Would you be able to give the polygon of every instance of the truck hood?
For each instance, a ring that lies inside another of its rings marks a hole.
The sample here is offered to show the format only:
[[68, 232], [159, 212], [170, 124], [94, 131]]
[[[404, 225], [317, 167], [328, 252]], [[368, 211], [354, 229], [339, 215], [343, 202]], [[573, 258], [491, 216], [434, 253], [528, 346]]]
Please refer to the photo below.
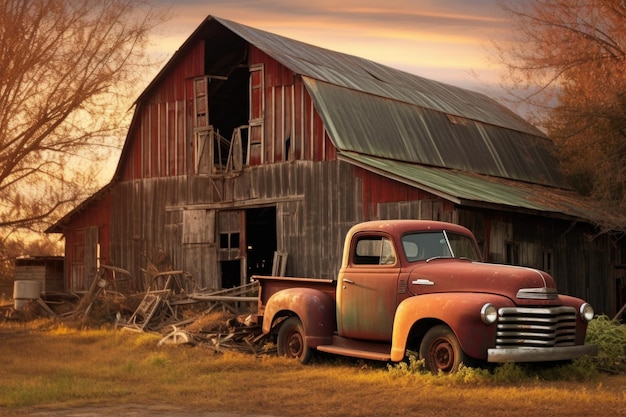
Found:
[[554, 280], [550, 275], [545, 272], [532, 268], [486, 263], [450, 258], [439, 258], [420, 262], [410, 271], [407, 284], [409, 294], [415, 295], [444, 292], [468, 292], [498, 294], [514, 300], [516, 304], [554, 304], [558, 302], [558, 296]]

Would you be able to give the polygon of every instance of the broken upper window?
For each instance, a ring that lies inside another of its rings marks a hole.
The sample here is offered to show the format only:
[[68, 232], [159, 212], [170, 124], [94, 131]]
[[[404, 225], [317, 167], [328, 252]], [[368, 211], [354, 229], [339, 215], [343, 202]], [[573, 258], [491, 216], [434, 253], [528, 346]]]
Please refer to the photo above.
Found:
[[244, 161], [243, 145], [247, 140], [249, 127], [245, 125], [234, 128], [230, 134], [223, 136], [211, 123], [209, 111], [209, 90], [211, 77], [205, 76], [194, 79], [194, 127], [195, 172], [199, 175], [220, 176], [242, 170]]
[[241, 126], [235, 129], [230, 139], [224, 137], [211, 126], [205, 129], [197, 129], [195, 133], [196, 167], [196, 174], [201, 175], [218, 176], [241, 171], [243, 167], [243, 135], [247, 135], [248, 131], [248, 126]]

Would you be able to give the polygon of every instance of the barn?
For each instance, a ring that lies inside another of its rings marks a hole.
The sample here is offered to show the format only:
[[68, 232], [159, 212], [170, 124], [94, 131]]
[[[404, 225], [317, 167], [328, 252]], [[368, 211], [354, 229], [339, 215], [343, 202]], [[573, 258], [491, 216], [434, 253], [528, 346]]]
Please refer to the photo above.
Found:
[[611, 314], [624, 303], [623, 246], [613, 233], [600, 233], [598, 226], [607, 216], [568, 187], [558, 170], [550, 139], [511, 111], [483, 94], [419, 77], [365, 59], [321, 48], [209, 15], [192, 34], [137, 99], [135, 111], [114, 176], [108, 184], [48, 229], [49, 233], [62, 233], [65, 240], [65, 287], [74, 291], [87, 290], [100, 263], [129, 270], [136, 290], [141, 290], [146, 265], [187, 271], [201, 288], [219, 289], [243, 285], [254, 274], [280, 273], [290, 276], [331, 278], [339, 268], [344, 236], [351, 225], [364, 220], [401, 218], [434, 219], [463, 224], [477, 235], [485, 260], [541, 268], [553, 274], [561, 292], [585, 298], [601, 312]]

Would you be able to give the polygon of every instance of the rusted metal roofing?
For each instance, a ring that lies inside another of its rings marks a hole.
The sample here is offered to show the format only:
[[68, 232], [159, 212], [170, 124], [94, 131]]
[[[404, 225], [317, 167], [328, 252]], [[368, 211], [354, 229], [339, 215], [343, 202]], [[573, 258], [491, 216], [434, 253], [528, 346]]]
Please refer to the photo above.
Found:
[[361, 58], [321, 48], [225, 20], [214, 19], [304, 78], [308, 90], [336, 148], [340, 151], [351, 151], [395, 160], [475, 172], [482, 174], [553, 186], [567, 187], [557, 168], [558, 164], [551, 152], [553, 144], [537, 129], [503, 106], [482, 94], [420, 77]]
[[591, 220], [597, 224], [603, 224], [607, 213], [597, 206], [593, 200], [583, 198], [573, 191], [536, 184], [524, 183], [455, 170], [408, 163], [343, 151], [338, 158], [352, 164], [398, 181], [424, 190], [459, 205], [484, 207], [485, 204], [507, 208], [511, 210], [525, 210], [538, 214], [575, 219]]

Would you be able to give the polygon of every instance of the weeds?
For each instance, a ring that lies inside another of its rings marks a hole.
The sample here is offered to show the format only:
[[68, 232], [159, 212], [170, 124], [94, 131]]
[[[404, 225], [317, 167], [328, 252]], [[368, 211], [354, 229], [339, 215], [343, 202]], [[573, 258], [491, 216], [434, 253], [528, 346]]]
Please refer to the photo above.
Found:
[[559, 364], [550, 363], [524, 364], [506, 363], [487, 369], [470, 367], [462, 364], [457, 372], [453, 374], [445, 374], [441, 373], [434, 375], [425, 368], [424, 361], [419, 359], [416, 353], [410, 352], [406, 360], [396, 364], [388, 365], [389, 374], [398, 377], [419, 377], [421, 381], [432, 383], [440, 383], [461, 385], [504, 384], [511, 384], [524, 383], [532, 381], [574, 381], [585, 382], [592, 381], [598, 378], [599, 373], [592, 358], [587, 357]]
[[449, 383], [458, 384], [477, 385], [495, 381], [488, 370], [469, 367], [462, 364], [456, 373], [450, 374], [445, 374], [441, 373], [434, 375], [426, 369], [423, 359], [418, 359], [417, 353], [413, 352], [409, 352], [406, 360], [392, 365], [387, 366], [389, 374], [395, 377], [419, 377], [421, 381], [437, 384], [438, 383]]
[[602, 315], [597, 317], [589, 323], [586, 342], [598, 344], [599, 352], [595, 359], [598, 369], [605, 371], [617, 373], [622, 373], [626, 372], [626, 325], [611, 320], [606, 316]]
[[433, 375], [425, 368], [424, 361], [419, 359], [415, 352], [409, 352], [406, 361], [387, 366], [390, 374], [397, 377], [418, 376], [425, 382], [440, 382], [471, 385], [486, 384], [512, 384], [539, 380], [544, 381], [567, 381], [578, 382], [593, 381], [597, 379], [600, 371], [608, 371], [612, 373], [626, 373], [626, 326], [611, 320], [605, 316], [600, 316], [589, 323], [586, 342], [599, 345], [599, 354], [595, 358], [585, 357], [569, 362], [557, 364], [550, 363], [528, 364], [521, 364], [507, 363], [497, 366], [491, 371], [461, 365], [457, 373], [448, 375], [443, 374]]

